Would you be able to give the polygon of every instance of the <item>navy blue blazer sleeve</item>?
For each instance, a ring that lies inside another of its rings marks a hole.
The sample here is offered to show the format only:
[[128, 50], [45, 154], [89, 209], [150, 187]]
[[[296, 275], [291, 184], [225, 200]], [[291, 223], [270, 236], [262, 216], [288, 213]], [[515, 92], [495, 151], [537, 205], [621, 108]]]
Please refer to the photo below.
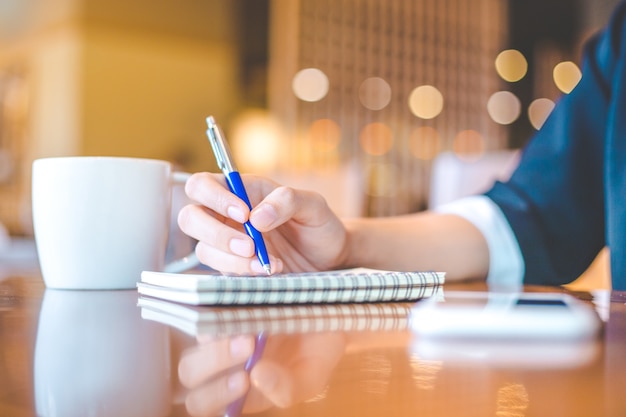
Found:
[[516, 235], [525, 263], [524, 283], [555, 285], [571, 282], [585, 270], [606, 243], [605, 228], [605, 145], [608, 130], [612, 128], [615, 116], [611, 113], [616, 92], [621, 89], [614, 84], [623, 82], [626, 3], [621, 3], [614, 13], [607, 27], [588, 41], [585, 45], [581, 81], [571, 93], [562, 97], [545, 123], [524, 149], [519, 166], [507, 183], [497, 183], [486, 193], [502, 210]]

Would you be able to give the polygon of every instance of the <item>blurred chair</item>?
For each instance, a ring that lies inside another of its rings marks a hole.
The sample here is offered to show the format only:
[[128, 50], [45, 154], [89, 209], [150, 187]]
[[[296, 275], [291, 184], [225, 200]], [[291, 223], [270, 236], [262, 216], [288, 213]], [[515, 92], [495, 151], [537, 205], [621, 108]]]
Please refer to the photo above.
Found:
[[438, 206], [466, 196], [475, 195], [487, 191], [496, 180], [504, 181], [509, 178], [519, 161], [519, 150], [502, 150], [487, 152], [475, 158], [467, 159], [462, 159], [453, 152], [443, 152], [436, 157], [432, 166], [428, 205], [431, 209]]

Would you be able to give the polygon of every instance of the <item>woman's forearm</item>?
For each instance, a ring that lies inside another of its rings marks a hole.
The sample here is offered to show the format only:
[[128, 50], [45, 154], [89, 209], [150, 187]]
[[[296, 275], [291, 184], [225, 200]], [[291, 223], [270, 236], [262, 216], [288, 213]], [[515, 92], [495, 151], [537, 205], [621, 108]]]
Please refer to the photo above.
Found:
[[348, 233], [347, 266], [362, 266], [379, 269], [402, 270], [433, 270], [446, 272], [447, 279], [452, 280], [486, 278], [489, 267], [489, 254], [486, 241], [478, 229], [468, 221], [456, 215], [430, 212], [423, 212], [411, 215], [386, 218], [370, 218], [348, 219], [344, 220]]

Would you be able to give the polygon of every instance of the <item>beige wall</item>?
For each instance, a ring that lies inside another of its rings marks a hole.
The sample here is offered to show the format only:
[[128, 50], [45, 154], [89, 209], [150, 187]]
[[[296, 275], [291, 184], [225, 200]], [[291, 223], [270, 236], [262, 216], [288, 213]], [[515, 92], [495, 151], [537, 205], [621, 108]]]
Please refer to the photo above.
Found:
[[82, 112], [80, 106], [81, 75], [82, 71], [80, 63], [83, 49], [80, 34], [76, 27], [68, 26], [59, 28], [30, 42], [28, 51], [29, 63], [26, 78], [29, 87], [30, 99], [29, 120], [30, 132], [28, 153], [31, 159], [43, 157], [71, 155], [78, 154], [80, 147], [80, 120]]
[[225, 124], [241, 107], [238, 72], [239, 62], [237, 39], [233, 24], [236, 15], [231, 0], [182, 1], [156, 0], [9, 0], [11, 15], [4, 15], [0, 20], [0, 73], [17, 68], [23, 73], [28, 97], [27, 112], [22, 135], [16, 140], [18, 170], [12, 185], [0, 184], [0, 221], [14, 234], [32, 234], [30, 222], [30, 169], [34, 158], [70, 155], [119, 155], [165, 159], [182, 164], [184, 169], [191, 171], [215, 169], [215, 162], [205, 135], [205, 117], [211, 113]]
[[204, 119], [210, 113], [222, 119], [237, 108], [239, 95], [237, 84], [237, 54], [232, 44], [195, 40], [187, 38], [140, 32], [121, 32], [99, 28], [91, 28], [86, 32], [82, 62], [82, 121], [80, 153], [88, 155], [121, 155], [176, 160], [185, 159], [187, 170], [205, 170], [214, 166], [213, 157], [205, 136], [206, 125]]

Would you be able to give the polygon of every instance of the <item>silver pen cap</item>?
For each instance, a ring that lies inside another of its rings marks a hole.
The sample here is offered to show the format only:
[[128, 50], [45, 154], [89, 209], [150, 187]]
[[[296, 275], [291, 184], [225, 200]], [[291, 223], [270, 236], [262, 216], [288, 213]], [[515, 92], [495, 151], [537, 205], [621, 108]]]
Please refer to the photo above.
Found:
[[232, 155], [228, 144], [221, 129], [212, 116], [208, 116], [206, 120], [208, 128], [206, 132], [217, 161], [218, 168], [220, 168], [224, 174], [228, 174], [237, 170], [233, 160]]

